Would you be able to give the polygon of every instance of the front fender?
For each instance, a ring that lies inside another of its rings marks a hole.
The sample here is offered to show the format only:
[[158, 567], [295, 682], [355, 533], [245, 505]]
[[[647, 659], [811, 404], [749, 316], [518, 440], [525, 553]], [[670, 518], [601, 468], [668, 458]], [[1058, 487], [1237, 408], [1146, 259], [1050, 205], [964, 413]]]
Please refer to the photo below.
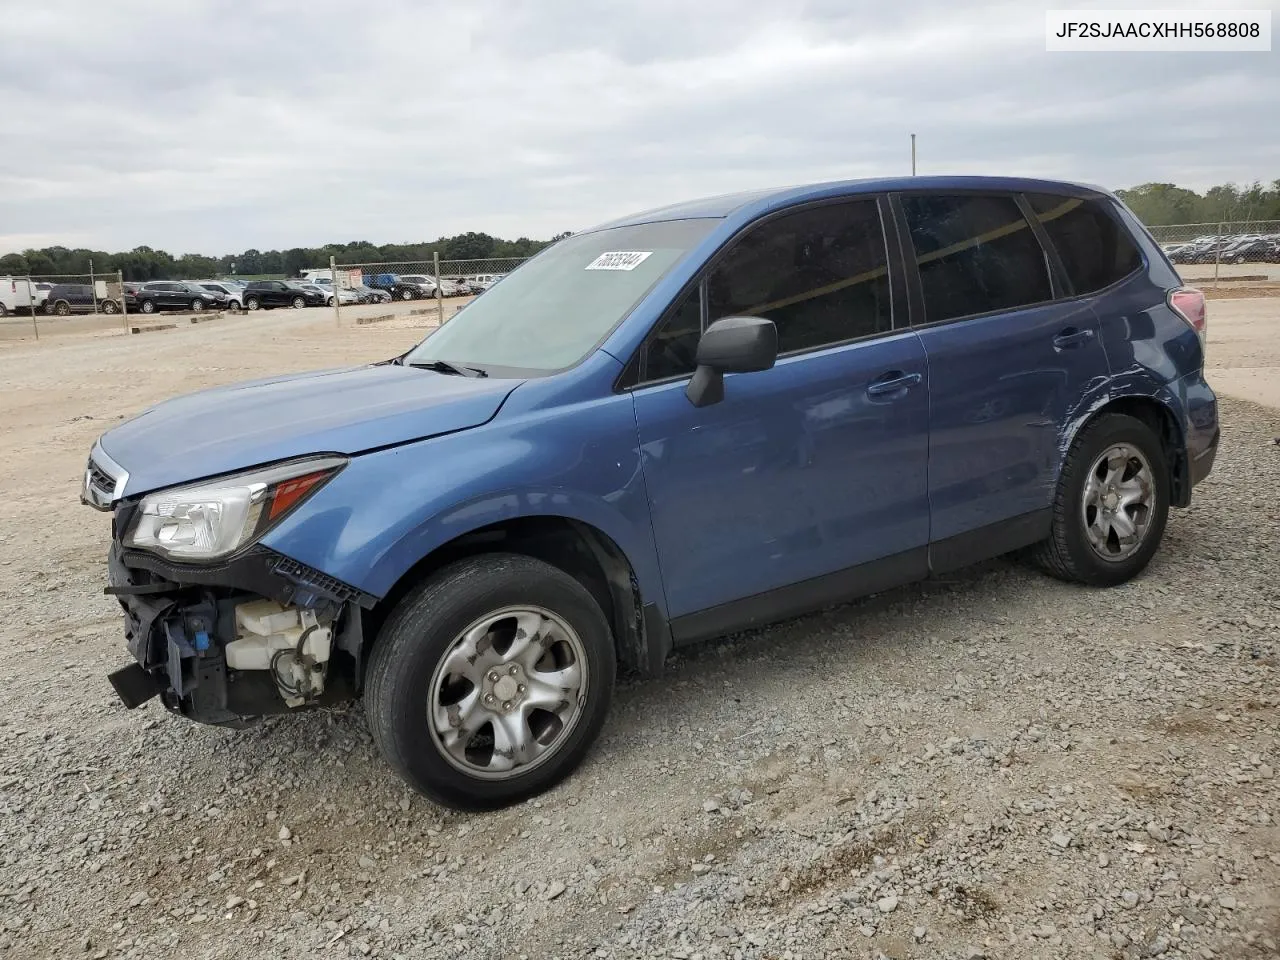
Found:
[[630, 562], [645, 602], [665, 607], [642, 473], [631, 396], [623, 394], [501, 417], [473, 429], [358, 456], [308, 502], [264, 538], [264, 545], [380, 598], [423, 557], [457, 537], [490, 524], [521, 517], [558, 516], [591, 525], [610, 537]]

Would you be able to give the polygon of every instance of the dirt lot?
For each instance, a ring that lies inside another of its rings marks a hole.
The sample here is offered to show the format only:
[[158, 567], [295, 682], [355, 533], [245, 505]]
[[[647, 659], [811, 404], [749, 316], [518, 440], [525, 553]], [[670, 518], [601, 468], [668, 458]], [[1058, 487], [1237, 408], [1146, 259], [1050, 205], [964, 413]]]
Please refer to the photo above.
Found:
[[[420, 318], [335, 330], [327, 312], [280, 313], [136, 336], [97, 332], [0, 345], [0, 646], [9, 679], [0, 692], [0, 957], [348, 957], [999, 958], [1274, 957], [1280, 954], [1280, 456], [1280, 410], [1226, 399], [1219, 465], [1190, 510], [1177, 512], [1150, 572], [1129, 586], [1103, 593], [1052, 582], [1009, 560], [706, 646], [676, 660], [661, 679], [622, 687], [605, 734], [578, 774], [542, 799], [493, 815], [444, 812], [406, 791], [375, 756], [359, 709], [287, 717], [241, 733], [202, 728], [168, 716], [154, 704], [130, 714], [116, 703], [103, 674], [125, 661], [117, 612], [101, 592], [109, 521], [76, 503], [80, 473], [91, 441], [117, 420], [178, 391], [269, 373], [387, 357], [423, 335]], [[1280, 300], [1213, 304], [1210, 360], [1280, 380]]]

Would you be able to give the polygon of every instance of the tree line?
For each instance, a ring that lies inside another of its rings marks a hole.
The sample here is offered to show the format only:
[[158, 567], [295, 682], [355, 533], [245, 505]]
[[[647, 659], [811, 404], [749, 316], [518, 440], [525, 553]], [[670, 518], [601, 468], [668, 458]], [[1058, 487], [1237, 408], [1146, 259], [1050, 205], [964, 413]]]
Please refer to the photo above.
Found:
[[365, 241], [326, 245], [322, 247], [263, 251], [253, 249], [217, 257], [195, 254], [175, 255], [143, 245], [123, 254], [58, 246], [0, 255], [0, 275], [32, 276], [87, 275], [92, 271], [99, 276], [122, 272], [125, 280], [140, 281], [231, 276], [297, 276], [303, 269], [327, 267], [331, 256], [340, 264], [430, 262], [437, 253], [441, 260], [474, 260], [529, 257], [569, 233], [560, 234], [550, 240], [515, 239], [506, 240], [473, 231], [427, 243], [378, 245]]
[[[327, 266], [331, 255], [340, 263], [429, 262], [437, 252], [442, 260], [463, 260], [530, 257], [568, 232], [544, 241], [525, 238], [506, 240], [473, 231], [432, 242], [376, 245], [365, 240], [313, 248], [261, 251], [254, 249], [218, 257], [195, 254], [174, 255], [142, 245], [122, 254], [54, 246], [0, 256], [0, 275], [88, 275], [91, 260], [94, 272], [102, 275], [122, 271], [126, 280], [188, 279], [221, 276], [294, 276], [305, 268]], [[1280, 179], [1265, 187], [1258, 181], [1244, 188], [1230, 183], [1211, 187], [1202, 194], [1170, 183], [1146, 183], [1116, 192], [1147, 226], [1238, 221], [1280, 220]]]
[[1118, 190], [1117, 194], [1134, 213], [1148, 226], [1162, 226], [1180, 224], [1214, 224], [1227, 222], [1280, 220], [1280, 180], [1275, 180], [1266, 188], [1258, 181], [1247, 187], [1225, 184], [1212, 187], [1203, 194], [1168, 183], [1147, 183], [1125, 190]]

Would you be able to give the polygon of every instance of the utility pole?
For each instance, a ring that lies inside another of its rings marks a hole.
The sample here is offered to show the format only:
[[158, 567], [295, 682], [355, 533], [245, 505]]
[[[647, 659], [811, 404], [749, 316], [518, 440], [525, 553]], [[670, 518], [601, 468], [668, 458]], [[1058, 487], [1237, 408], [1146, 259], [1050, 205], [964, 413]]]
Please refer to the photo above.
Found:
[[911, 172], [912, 176], [915, 176], [917, 172], [916, 149], [916, 133], [910, 133], [911, 147]]

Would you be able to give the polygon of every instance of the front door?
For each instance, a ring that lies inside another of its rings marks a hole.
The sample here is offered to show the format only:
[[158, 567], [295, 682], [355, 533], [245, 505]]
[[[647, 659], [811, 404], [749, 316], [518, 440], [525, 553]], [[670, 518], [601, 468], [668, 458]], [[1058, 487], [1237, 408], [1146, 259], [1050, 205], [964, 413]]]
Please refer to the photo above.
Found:
[[[640, 385], [633, 391], [642, 459], [668, 607], [676, 639], [742, 624], [729, 605], [787, 587], [796, 610], [828, 601], [824, 591], [843, 582], [847, 595], [878, 588], [884, 568], [896, 583], [924, 574], [927, 537], [928, 382], [924, 351], [914, 332], [893, 328], [895, 316], [879, 202], [873, 197], [807, 207], [770, 219], [750, 229], [717, 258], [708, 274], [669, 311], [642, 349]], [[724, 400], [698, 409], [684, 395], [698, 337], [707, 324], [726, 315], [761, 315], [778, 325], [780, 359], [771, 371], [726, 376]], [[763, 603], [758, 609], [778, 612], [779, 604]]]

